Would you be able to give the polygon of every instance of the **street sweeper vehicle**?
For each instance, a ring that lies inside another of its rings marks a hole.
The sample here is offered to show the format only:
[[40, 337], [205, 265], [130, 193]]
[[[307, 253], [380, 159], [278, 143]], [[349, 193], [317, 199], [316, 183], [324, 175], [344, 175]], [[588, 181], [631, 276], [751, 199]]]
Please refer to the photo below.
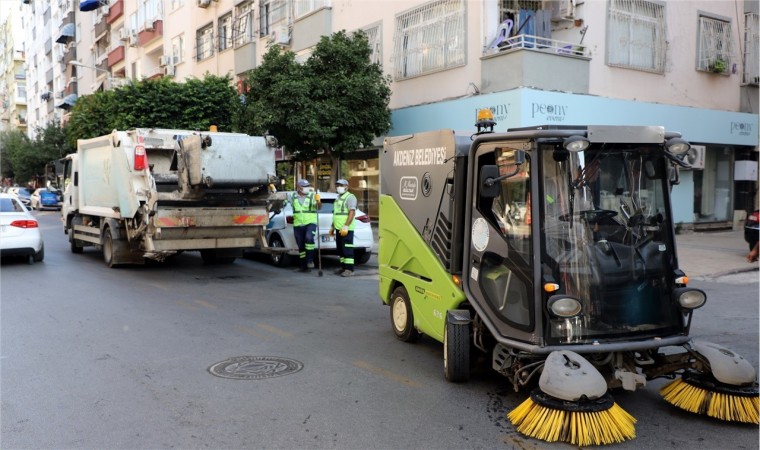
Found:
[[755, 368], [743, 357], [719, 345], [691, 340], [689, 333], [693, 313], [706, 302], [705, 292], [687, 286], [688, 276], [679, 268], [670, 195], [689, 145], [679, 134], [657, 126], [539, 126], [492, 133], [494, 123], [488, 111], [478, 114], [478, 133], [461, 137], [450, 129], [386, 138], [382, 155], [379, 237], [379, 295], [389, 307], [392, 328], [398, 340], [413, 341], [423, 334], [443, 343], [445, 378], [456, 382], [467, 381], [475, 357], [486, 357], [495, 370], [510, 379], [515, 391], [531, 392], [527, 400], [507, 415], [518, 431], [536, 439], [568, 442], [575, 445], [595, 445], [619, 442], [635, 437], [635, 419], [614, 402], [611, 389], [634, 391], [657, 377], [674, 380], [661, 390], [665, 400], [683, 409], [730, 421], [758, 424], [758, 387]]
[[158, 129], [133, 129], [126, 131], [114, 131], [109, 135], [78, 141], [78, 151], [64, 158], [64, 198], [62, 210], [62, 223], [73, 253], [81, 253], [86, 245], [101, 248], [106, 265], [143, 264], [146, 258], [160, 261], [181, 251], [199, 251], [205, 263], [231, 262], [249, 248], [259, 246], [266, 247], [265, 233], [270, 211], [278, 211], [285, 198], [283, 193], [274, 193], [276, 140], [271, 136], [250, 136], [245, 134]]

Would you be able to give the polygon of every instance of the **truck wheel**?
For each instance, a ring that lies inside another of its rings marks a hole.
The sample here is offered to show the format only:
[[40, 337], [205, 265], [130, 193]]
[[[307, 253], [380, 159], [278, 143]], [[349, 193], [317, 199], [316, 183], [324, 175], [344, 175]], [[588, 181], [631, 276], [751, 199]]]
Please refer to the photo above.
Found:
[[102, 248], [103, 256], [106, 266], [110, 268], [115, 267], [113, 262], [114, 258], [114, 251], [113, 238], [110, 231], [110, 228], [105, 228], [103, 237]]
[[369, 261], [372, 253], [363, 249], [357, 249], [355, 250], [354, 259], [356, 264], [365, 264]]
[[445, 378], [451, 382], [465, 382], [469, 380], [470, 376], [470, 346], [469, 323], [462, 323], [452, 320], [451, 313], [447, 312], [444, 334], [444, 370]]
[[[285, 267], [290, 265], [290, 255], [284, 253], [270, 253], [270, 260], [271, 264], [277, 267]], [[269, 247], [278, 248], [284, 248], [283, 242], [279, 236], [274, 233], [270, 238], [268, 243]]]
[[74, 238], [74, 232], [73, 228], [71, 228], [68, 234], [71, 252], [75, 254], [81, 254], [83, 251], [83, 247], [78, 245], [77, 244], [75, 239]]
[[420, 333], [414, 328], [414, 320], [410, 300], [406, 289], [402, 286], [395, 288], [392, 294], [390, 304], [390, 315], [392, 327], [395, 335], [399, 340], [406, 342], [414, 342], [420, 337]]

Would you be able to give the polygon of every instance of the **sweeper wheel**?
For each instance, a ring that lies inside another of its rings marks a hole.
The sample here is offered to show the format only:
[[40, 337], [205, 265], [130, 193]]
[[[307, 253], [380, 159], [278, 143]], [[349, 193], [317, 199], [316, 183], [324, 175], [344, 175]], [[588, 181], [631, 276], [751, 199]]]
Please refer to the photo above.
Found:
[[393, 330], [396, 337], [400, 340], [406, 342], [414, 342], [420, 337], [420, 333], [414, 328], [414, 319], [410, 300], [407, 291], [403, 286], [399, 286], [393, 292], [391, 296], [390, 307], [390, 317]]
[[445, 378], [451, 382], [465, 382], [469, 380], [470, 376], [470, 343], [469, 322], [465, 322], [453, 320], [451, 312], [448, 312], [445, 326], [444, 337], [444, 370]]

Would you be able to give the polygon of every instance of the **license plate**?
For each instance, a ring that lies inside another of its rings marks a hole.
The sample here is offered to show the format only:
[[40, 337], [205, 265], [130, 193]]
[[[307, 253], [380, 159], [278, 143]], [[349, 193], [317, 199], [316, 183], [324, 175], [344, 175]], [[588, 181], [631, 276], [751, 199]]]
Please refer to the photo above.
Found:
[[323, 242], [330, 242], [334, 241], [334, 237], [329, 235], [321, 235], [320, 237], [320, 241]]

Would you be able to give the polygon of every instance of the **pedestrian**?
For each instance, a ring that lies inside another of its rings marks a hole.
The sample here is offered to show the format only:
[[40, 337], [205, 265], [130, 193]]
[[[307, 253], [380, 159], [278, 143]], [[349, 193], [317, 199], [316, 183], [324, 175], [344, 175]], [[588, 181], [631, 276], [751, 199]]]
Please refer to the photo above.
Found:
[[329, 234], [335, 237], [337, 250], [340, 257], [341, 268], [334, 272], [344, 277], [353, 276], [354, 266], [354, 245], [353, 241], [354, 237], [355, 221], [354, 221], [357, 204], [357, 198], [348, 189], [348, 181], [344, 179], [339, 179], [336, 183], [336, 190], [338, 196], [334, 203], [333, 210], [333, 219]]
[[299, 252], [299, 272], [310, 272], [314, 265], [314, 260], [315, 238], [317, 227], [318, 211], [321, 207], [321, 203], [319, 194], [314, 192], [306, 179], [302, 179], [297, 182], [297, 191], [291, 195], [290, 201], [293, 211], [293, 220], [294, 234]]

